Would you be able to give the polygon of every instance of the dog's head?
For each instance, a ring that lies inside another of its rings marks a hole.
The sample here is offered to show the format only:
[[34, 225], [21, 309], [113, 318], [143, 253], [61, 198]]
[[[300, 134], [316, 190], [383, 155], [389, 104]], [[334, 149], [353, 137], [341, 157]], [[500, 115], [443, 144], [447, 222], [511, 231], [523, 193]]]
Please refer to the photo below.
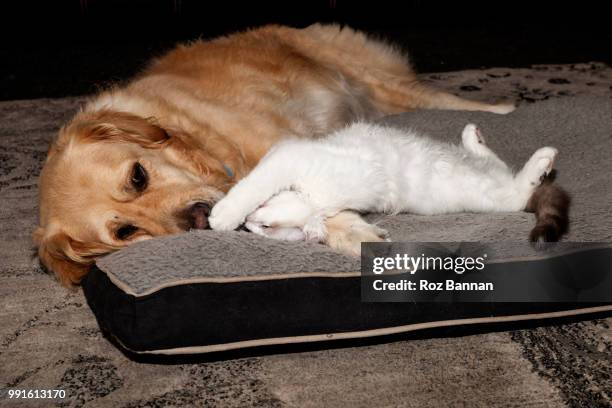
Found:
[[239, 153], [222, 138], [217, 135], [190, 135], [180, 131], [164, 129], [151, 119], [115, 111], [102, 111], [93, 113], [80, 113], [67, 125], [60, 130], [59, 136], [51, 147], [40, 178], [40, 225], [33, 234], [42, 263], [56, 274], [64, 285], [71, 286], [78, 283], [98, 256], [121, 248], [134, 242], [156, 236], [178, 233], [192, 228], [203, 229], [208, 227], [207, 219], [211, 206], [229, 189], [242, 166]]

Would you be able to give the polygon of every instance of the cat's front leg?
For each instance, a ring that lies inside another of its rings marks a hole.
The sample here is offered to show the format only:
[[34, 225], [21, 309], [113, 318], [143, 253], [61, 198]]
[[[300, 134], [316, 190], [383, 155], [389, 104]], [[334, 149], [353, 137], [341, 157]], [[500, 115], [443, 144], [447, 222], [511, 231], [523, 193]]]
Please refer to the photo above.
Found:
[[247, 216], [247, 221], [253, 222], [268, 227], [294, 227], [303, 228], [307, 221], [315, 212], [314, 208], [302, 194], [296, 191], [283, 191], [268, 200], [253, 212]]
[[283, 190], [289, 189], [295, 180], [295, 167], [292, 152], [285, 149], [277, 149], [262, 160], [253, 171], [230, 190], [226, 196], [213, 206], [208, 222], [212, 229], [224, 231], [234, 230], [243, 223], [248, 215], [273, 196]]
[[213, 206], [210, 216], [208, 220], [210, 226], [213, 230], [226, 231], [236, 230], [244, 221], [247, 215], [260, 204], [260, 200], [264, 200], [253, 193], [257, 192], [251, 187], [257, 183], [248, 183], [244, 185], [237, 185], [223, 198]]
[[269, 227], [259, 223], [248, 221], [246, 221], [245, 225], [248, 230], [255, 234], [273, 239], [287, 241], [302, 241], [307, 238], [301, 228], [295, 227]]
[[488, 158], [494, 162], [499, 166], [503, 168], [507, 168], [507, 165], [486, 145], [486, 141], [480, 129], [474, 124], [467, 124], [462, 132], [462, 143], [464, 148], [476, 156]]
[[266, 236], [278, 239], [291, 240], [298, 240], [296, 235], [292, 229], [298, 229], [301, 233], [301, 239], [320, 242], [325, 242], [327, 235], [325, 224], [325, 215], [319, 211], [309, 202], [307, 198], [297, 191], [283, 191], [267, 201], [247, 217], [246, 227], [253, 232]]

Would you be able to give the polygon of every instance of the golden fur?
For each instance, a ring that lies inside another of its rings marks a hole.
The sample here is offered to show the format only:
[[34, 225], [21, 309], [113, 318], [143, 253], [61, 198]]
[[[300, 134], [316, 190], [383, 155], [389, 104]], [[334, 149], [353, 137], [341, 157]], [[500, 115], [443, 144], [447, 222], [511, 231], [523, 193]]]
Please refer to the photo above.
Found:
[[[404, 55], [388, 45], [368, 38], [362, 33], [336, 26], [314, 25], [304, 29], [269, 26], [208, 41], [199, 41], [179, 46], [150, 65], [143, 73], [124, 86], [113, 88], [94, 97], [60, 132], [50, 151], [40, 178], [40, 226], [34, 233], [41, 261], [67, 286], [77, 284], [96, 257], [142, 239], [185, 231], [190, 227], [188, 209], [195, 203], [213, 204], [239, 179], [249, 172], [273, 144], [285, 137], [317, 137], [356, 119], [369, 119], [417, 108], [480, 110], [502, 113], [512, 110], [511, 105], [496, 105], [464, 100], [449, 94], [432, 90], [419, 84]], [[356, 252], [362, 240], [380, 240], [376, 228], [364, 222], [357, 214], [344, 212], [328, 221], [329, 244], [336, 248]], [[131, 185], [135, 163], [143, 167], [148, 175], [146, 189], [142, 191]], [[127, 238], [119, 239], [118, 230], [126, 225], [136, 228]]]

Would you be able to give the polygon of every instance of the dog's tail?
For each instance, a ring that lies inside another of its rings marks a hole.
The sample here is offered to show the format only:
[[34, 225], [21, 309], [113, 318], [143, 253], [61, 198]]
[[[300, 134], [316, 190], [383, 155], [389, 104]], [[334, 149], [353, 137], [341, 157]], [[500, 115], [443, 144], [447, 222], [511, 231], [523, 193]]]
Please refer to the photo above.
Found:
[[535, 243], [550, 242], [557, 242], [569, 229], [569, 211], [571, 203], [571, 197], [566, 191], [556, 184], [554, 184], [555, 173], [554, 171], [545, 177], [542, 183], [531, 196], [525, 209], [526, 212], [533, 212], [536, 216], [536, 225], [531, 231], [529, 237], [530, 241]]

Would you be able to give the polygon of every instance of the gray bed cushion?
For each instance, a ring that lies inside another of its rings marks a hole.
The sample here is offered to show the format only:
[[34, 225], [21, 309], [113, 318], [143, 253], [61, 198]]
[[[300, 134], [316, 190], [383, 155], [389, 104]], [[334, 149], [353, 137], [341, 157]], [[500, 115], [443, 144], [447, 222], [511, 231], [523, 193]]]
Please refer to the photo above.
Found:
[[[612, 237], [611, 207], [612, 191], [609, 187], [612, 166], [612, 100], [601, 97], [575, 97], [522, 105], [514, 113], [504, 116], [478, 112], [418, 111], [385, 118], [381, 122], [423, 131], [433, 137], [458, 144], [462, 128], [470, 121], [479, 125], [490, 147], [505, 161], [517, 169], [538, 147], [552, 145], [561, 151], [555, 167], [558, 171], [557, 181], [573, 195], [570, 232], [567, 239], [574, 241], [609, 241]], [[142, 242], [100, 259], [95, 273], [106, 275], [111, 283], [129, 296], [149, 296], [165, 288], [192, 284], [199, 279], [220, 284], [235, 282], [246, 277], [252, 281], [281, 277], [287, 273], [315, 277], [355, 277], [359, 275], [359, 260], [336, 252], [322, 245], [314, 243], [292, 243], [270, 240], [244, 232], [193, 231], [179, 236], [165, 237]], [[393, 241], [525, 241], [534, 223], [534, 215], [525, 213], [499, 213], [495, 214], [452, 214], [440, 216], [419, 216], [404, 214], [393, 216], [370, 214], [367, 218], [388, 230]], [[94, 280], [88, 279], [84, 285], [87, 295], [95, 293]], [[98, 298], [94, 307], [113, 308]], [[219, 308], [231, 308], [236, 305], [218, 304]]]
[[97, 263], [97, 267], [111, 276], [113, 281], [127, 293], [139, 296], [145, 295], [168, 286], [202, 280], [210, 282], [228, 282], [238, 279], [248, 279], [269, 278], [290, 273], [296, 275], [304, 274], [315, 275], [359, 274], [360, 262], [358, 258], [334, 252], [324, 245], [301, 242], [291, 243], [268, 239], [244, 231], [228, 233], [205, 230], [195, 230], [188, 233], [141, 242], [101, 259]]

